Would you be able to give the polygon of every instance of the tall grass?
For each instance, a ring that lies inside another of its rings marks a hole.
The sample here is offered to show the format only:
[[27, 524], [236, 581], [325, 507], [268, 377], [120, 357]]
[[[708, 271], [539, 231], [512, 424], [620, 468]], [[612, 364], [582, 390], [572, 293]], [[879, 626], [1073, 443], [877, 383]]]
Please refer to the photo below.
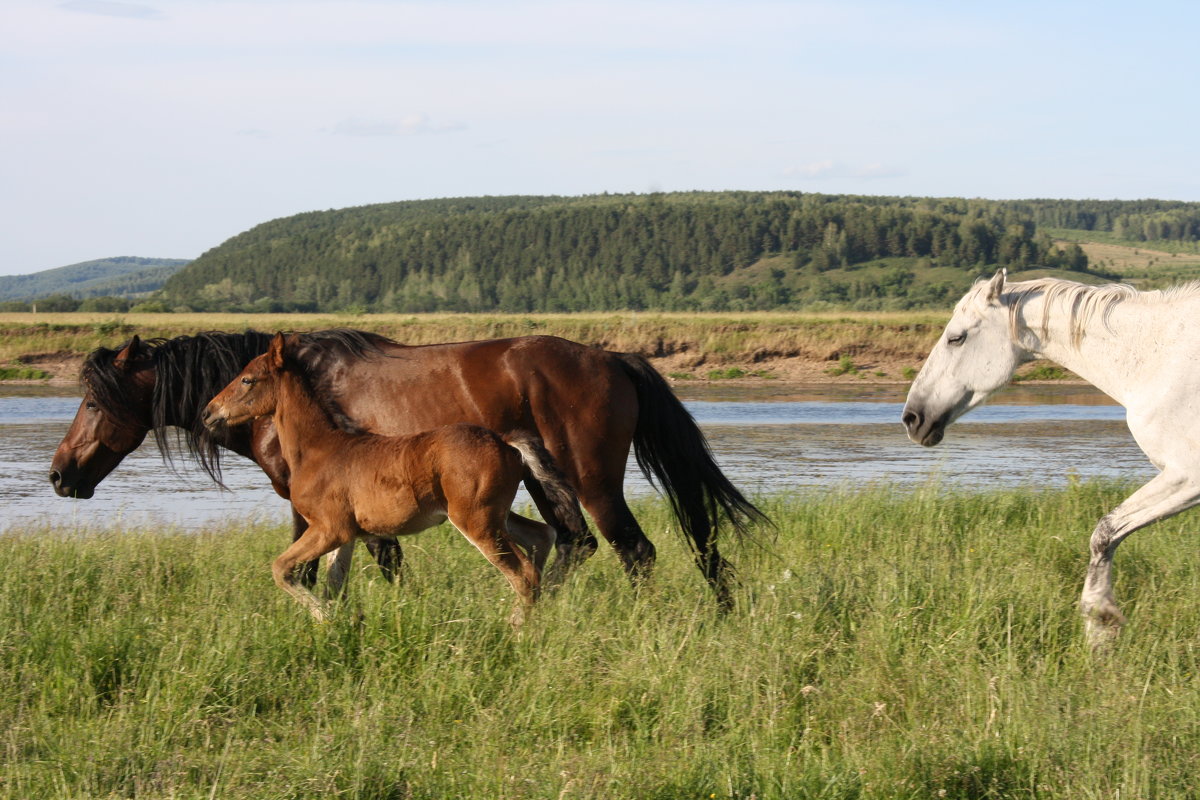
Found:
[[660, 549], [659, 569], [651, 583], [635, 593], [607, 549], [587, 563], [515, 633], [506, 624], [511, 596], [502, 579], [462, 538], [444, 528], [406, 540], [406, 577], [393, 588], [363, 561], [333, 622], [318, 626], [271, 584], [268, 565], [288, 537], [284, 528], [228, 526], [196, 535], [140, 531], [84, 537], [60, 530], [25, 530], [0, 539], [0, 797], [692, 798], [1181, 797], [1200, 793], [1200, 692], [1197, 688], [1200, 566], [1187, 517], [1133, 537], [1118, 554], [1118, 594], [1131, 622], [1111, 656], [1095, 660], [1084, 647], [1076, 605], [1090, 527], [1121, 495], [1121, 488], [1089, 484], [1058, 491], [899, 494], [886, 489], [762, 499], [780, 527], [772, 540], [733, 549], [742, 583], [737, 611], [720, 616], [660, 503], [644, 502], [634, 510]]

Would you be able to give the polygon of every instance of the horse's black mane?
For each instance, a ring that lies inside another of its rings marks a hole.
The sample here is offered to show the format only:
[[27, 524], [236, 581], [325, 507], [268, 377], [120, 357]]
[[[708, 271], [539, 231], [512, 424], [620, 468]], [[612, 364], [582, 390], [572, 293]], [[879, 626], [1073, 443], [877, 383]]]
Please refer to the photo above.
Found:
[[[204, 406], [239, 373], [252, 358], [266, 351], [273, 335], [249, 329], [242, 333], [206, 332], [167, 339], [159, 338], [143, 340], [137, 349], [137, 363], [149, 363], [156, 375], [149, 417], [155, 440], [167, 462], [173, 464], [178, 436], [169, 436], [167, 429], [174, 426], [183, 439], [190, 454], [216, 482], [220, 483], [221, 447], [229, 440], [212, 434], [199, 419]], [[81, 379], [99, 406], [115, 420], [131, 425], [145, 424], [145, 420], [135, 420], [131, 388], [124, 370], [116, 364], [116, 356], [129, 345], [128, 341], [114, 349], [100, 347], [88, 355], [81, 370]], [[376, 334], [344, 328], [302, 334], [299, 355], [314, 376], [336, 359], [361, 358], [382, 353], [381, 346], [392, 341]], [[342, 428], [351, 425], [330, 398], [329, 412]], [[326, 392], [318, 392], [319, 397], [329, 397]]]
[[[302, 336], [298, 348], [287, 355], [285, 367], [298, 377], [307, 392], [314, 400], [332, 426], [348, 433], [363, 433], [366, 429], [344, 413], [332, 387], [333, 370], [328, 368], [333, 360], [346, 352], [347, 346], [343, 341], [335, 341], [306, 339]], [[366, 355], [366, 351], [357, 355]]]

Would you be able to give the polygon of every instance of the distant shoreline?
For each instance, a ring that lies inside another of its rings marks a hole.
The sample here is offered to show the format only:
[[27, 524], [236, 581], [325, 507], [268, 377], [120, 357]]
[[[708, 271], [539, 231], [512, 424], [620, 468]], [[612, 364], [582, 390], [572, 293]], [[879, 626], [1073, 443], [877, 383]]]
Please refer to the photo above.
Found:
[[[607, 349], [642, 354], [674, 384], [906, 384], [912, 380], [949, 317], [948, 311], [874, 313], [729, 312], [721, 313], [605, 312], [562, 314], [287, 315], [183, 314], [0, 313], [0, 371], [37, 370], [48, 376], [38, 379], [0, 377], [0, 382], [27, 384], [74, 384], [84, 357], [97, 347], [114, 347], [136, 334], [144, 339], [167, 338], [204, 331], [301, 330], [348, 327], [371, 331], [413, 345], [530, 335], [554, 335]], [[1071, 375], [1057, 375], [1042, 363], [1023, 368], [1021, 375], [1036, 370], [1041, 378], [1079, 381]]]

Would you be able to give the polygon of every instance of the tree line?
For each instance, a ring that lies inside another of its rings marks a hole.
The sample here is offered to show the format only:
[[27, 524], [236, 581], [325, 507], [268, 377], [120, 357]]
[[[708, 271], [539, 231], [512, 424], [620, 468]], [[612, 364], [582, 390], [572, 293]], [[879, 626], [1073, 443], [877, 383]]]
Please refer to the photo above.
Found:
[[[798, 307], [816, 302], [843, 303], [885, 298], [911, 305], [942, 304], [989, 266], [1087, 270], [1087, 258], [1078, 247], [1059, 248], [1041, 228], [1064, 201], [1031, 201], [1023, 204], [981, 200], [819, 195], [790, 192], [700, 192], [576, 197], [492, 197], [403, 202], [302, 214], [261, 224], [212, 249], [169, 280], [162, 291], [165, 303], [198, 309], [432, 311], [561, 311], [618, 309], [733, 309]], [[946, 266], [962, 275], [938, 284], [922, 280], [922, 269]], [[850, 275], [863, 265], [886, 264], [886, 269]]]
[[1000, 265], [1013, 269], [1090, 270], [1087, 257], [1077, 245], [1058, 245], [1045, 229], [1104, 231], [1136, 241], [1200, 241], [1200, 204], [1160, 201], [992, 200], [806, 194], [797, 192], [690, 192], [632, 195], [478, 197], [402, 202], [300, 214], [263, 223], [224, 242], [172, 276], [158, 293], [144, 300], [158, 308], [222, 311], [569, 311], [614, 309], [737, 310], [831, 306], [866, 308], [940, 306], [953, 301], [974, 278]]

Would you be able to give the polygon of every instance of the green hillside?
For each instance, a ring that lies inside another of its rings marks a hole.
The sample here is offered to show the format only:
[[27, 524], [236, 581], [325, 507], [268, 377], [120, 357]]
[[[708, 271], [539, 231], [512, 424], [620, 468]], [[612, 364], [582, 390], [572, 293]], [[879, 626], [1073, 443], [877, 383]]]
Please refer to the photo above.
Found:
[[132, 297], [159, 289], [169, 277], [188, 264], [190, 260], [129, 257], [116, 257], [94, 260], [25, 275], [0, 277], [0, 301], [23, 301], [60, 295], [78, 299], [103, 296]]
[[1092, 269], [1080, 243], [1096, 232], [1133, 241], [1166, 239], [1193, 250], [1200, 235], [1200, 204], [1153, 201], [992, 200], [822, 195], [787, 192], [694, 192], [572, 197], [490, 197], [401, 202], [302, 214], [261, 224], [208, 251], [165, 283], [162, 298], [170, 305], [202, 310], [364, 310], [394, 312], [495, 310], [513, 312], [624, 309], [711, 310], [835, 307], [867, 309], [947, 305], [975, 278], [997, 266], [1112, 278], [1116, 272]]

